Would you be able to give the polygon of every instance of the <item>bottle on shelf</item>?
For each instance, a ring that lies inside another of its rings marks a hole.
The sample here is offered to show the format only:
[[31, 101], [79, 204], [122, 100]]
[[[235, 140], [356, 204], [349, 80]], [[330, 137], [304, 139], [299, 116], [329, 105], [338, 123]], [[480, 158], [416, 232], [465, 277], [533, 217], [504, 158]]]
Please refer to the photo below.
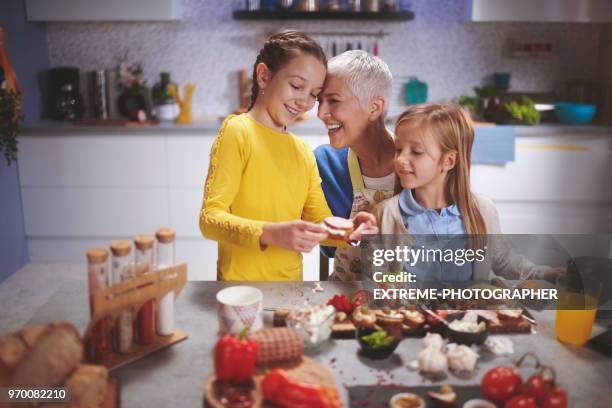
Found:
[[[175, 230], [168, 228], [161, 228], [156, 231], [157, 245], [157, 269], [161, 269], [175, 265]], [[174, 331], [174, 302], [175, 300], [174, 291], [170, 291], [160, 299], [157, 310], [157, 332], [159, 335], [166, 336], [172, 335]]]
[[[88, 282], [90, 302], [90, 313], [92, 317], [94, 313], [93, 296], [95, 293], [108, 287], [109, 276], [108, 271], [108, 252], [105, 248], [93, 247], [88, 249], [86, 253], [87, 263]], [[103, 318], [92, 328], [91, 345], [93, 349], [93, 358], [98, 361], [107, 359], [110, 355], [111, 351], [111, 344], [110, 337], [111, 323], [110, 318]]]
[[161, 121], [168, 122], [174, 121], [177, 117], [179, 112], [179, 107], [169, 91], [169, 87], [172, 83], [170, 77], [170, 73], [166, 72], [162, 72], [160, 75], [160, 81], [153, 86], [152, 90], [153, 112], [157, 119]]
[[[111, 252], [112, 256], [111, 261], [113, 285], [133, 278], [132, 248], [130, 242], [125, 240], [111, 241]], [[131, 307], [119, 313], [116, 325], [116, 350], [121, 353], [131, 353], [134, 337], [133, 330], [133, 317], [134, 313]]]
[[[153, 251], [154, 241], [153, 237], [145, 235], [140, 235], [135, 237], [134, 241], [135, 251], [135, 267], [137, 275], [152, 272], [154, 263], [153, 258]], [[148, 300], [140, 309], [138, 313], [138, 333], [139, 341], [144, 344], [149, 344], [154, 340], [156, 331], [156, 321], [155, 312], [156, 306], [154, 300]]]

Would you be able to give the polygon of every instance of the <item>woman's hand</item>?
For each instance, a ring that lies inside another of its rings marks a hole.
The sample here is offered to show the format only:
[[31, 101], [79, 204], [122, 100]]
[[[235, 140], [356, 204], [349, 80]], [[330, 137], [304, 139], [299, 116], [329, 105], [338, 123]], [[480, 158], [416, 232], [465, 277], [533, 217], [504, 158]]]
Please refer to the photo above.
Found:
[[360, 241], [362, 235], [377, 234], [379, 230], [378, 229], [376, 219], [373, 214], [366, 212], [361, 211], [356, 214], [351, 220], [354, 225], [354, 231], [349, 235], [348, 240], [351, 241]]
[[304, 221], [299, 220], [295, 221], [267, 223], [263, 227], [263, 232], [260, 238], [260, 244], [263, 250], [267, 245], [272, 245], [293, 251], [300, 252], [309, 252], [321, 241], [328, 237], [326, 230], [319, 225]]

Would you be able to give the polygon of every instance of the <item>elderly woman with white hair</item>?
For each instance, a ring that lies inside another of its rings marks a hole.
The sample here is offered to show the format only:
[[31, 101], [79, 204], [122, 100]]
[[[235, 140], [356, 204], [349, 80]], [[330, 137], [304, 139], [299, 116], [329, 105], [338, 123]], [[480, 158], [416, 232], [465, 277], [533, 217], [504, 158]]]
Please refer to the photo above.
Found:
[[[348, 218], [360, 211], [371, 211], [377, 203], [392, 196], [401, 189], [394, 170], [393, 163], [395, 151], [393, 136], [386, 128], [384, 122], [388, 108], [392, 85], [392, 74], [384, 61], [364, 51], [356, 50], [346, 52], [328, 60], [328, 71], [324, 88], [319, 97], [318, 116], [327, 126], [330, 144], [320, 146], [314, 150], [325, 196], [332, 213], [337, 216]], [[334, 267], [330, 280], [360, 280], [362, 276], [362, 266], [359, 248], [339, 248], [335, 251]], [[323, 253], [329, 257], [334, 256], [333, 248], [323, 248]]]

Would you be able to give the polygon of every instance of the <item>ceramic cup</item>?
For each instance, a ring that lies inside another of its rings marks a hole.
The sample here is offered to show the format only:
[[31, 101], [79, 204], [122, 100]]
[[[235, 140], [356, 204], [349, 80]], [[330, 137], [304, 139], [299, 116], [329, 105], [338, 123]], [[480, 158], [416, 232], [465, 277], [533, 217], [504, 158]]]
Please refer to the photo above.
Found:
[[217, 303], [217, 310], [219, 326], [221, 333], [227, 333], [236, 334], [240, 333], [245, 326], [249, 326], [251, 332], [259, 330], [263, 327], [262, 313], [263, 307], [263, 294], [259, 289], [248, 286], [234, 286], [223, 289], [217, 293], [216, 297]]

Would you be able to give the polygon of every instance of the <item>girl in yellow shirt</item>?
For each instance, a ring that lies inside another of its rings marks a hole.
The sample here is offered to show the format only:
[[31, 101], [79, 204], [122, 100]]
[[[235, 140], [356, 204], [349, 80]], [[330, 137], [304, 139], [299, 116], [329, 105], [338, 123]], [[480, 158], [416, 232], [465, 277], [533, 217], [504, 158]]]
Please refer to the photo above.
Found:
[[[302, 252], [309, 252], [321, 241], [327, 238], [327, 232], [318, 224], [331, 214], [324, 197], [314, 156], [308, 145], [287, 130], [287, 126], [295, 123], [302, 114], [312, 108], [323, 86], [326, 73], [326, 58], [320, 46], [304, 34], [294, 31], [286, 31], [270, 37], [261, 50], [254, 65], [251, 106], [247, 113], [226, 117], [213, 146], [199, 222], [201, 231], [205, 237], [219, 242], [217, 273], [219, 280], [302, 280]], [[361, 233], [376, 232], [374, 216], [361, 212], [353, 220], [356, 227], [362, 224]], [[354, 233], [348, 238], [359, 239], [360, 233]]]

